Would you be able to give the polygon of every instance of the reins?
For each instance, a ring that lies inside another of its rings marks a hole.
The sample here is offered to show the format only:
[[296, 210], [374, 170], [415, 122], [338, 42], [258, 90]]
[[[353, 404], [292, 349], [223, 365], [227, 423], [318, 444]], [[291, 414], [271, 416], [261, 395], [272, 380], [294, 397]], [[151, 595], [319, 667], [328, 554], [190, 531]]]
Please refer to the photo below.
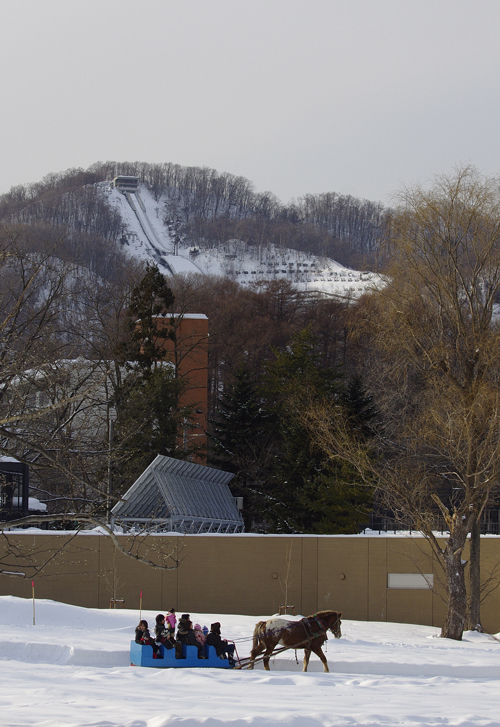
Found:
[[[278, 654], [286, 650], [297, 649], [303, 647], [304, 644], [310, 643], [310, 639], [306, 639], [299, 643], [292, 646], [285, 646], [278, 649], [273, 650], [272, 654], [268, 654], [269, 658], [273, 657]], [[235, 669], [241, 669], [247, 667], [251, 662], [251, 657], [247, 657], [240, 660], [238, 666], [235, 667]], [[253, 663], [257, 663], [261, 661], [266, 658], [264, 654], [256, 658], [255, 658]]]

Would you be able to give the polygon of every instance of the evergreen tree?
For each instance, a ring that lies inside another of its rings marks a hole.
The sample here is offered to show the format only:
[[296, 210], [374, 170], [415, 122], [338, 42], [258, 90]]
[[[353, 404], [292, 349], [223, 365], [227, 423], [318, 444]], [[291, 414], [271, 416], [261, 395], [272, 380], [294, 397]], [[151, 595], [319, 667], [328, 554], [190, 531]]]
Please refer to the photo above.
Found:
[[360, 376], [354, 376], [350, 381], [343, 394], [342, 399], [349, 417], [353, 433], [356, 433], [364, 439], [368, 438], [373, 434], [375, 419], [378, 413], [373, 403], [373, 396], [369, 395], [364, 387]]
[[217, 412], [218, 416], [214, 424], [212, 436], [214, 443], [214, 458], [221, 462], [228, 462], [230, 467], [239, 452], [248, 448], [250, 431], [253, 437], [256, 430], [260, 430], [265, 419], [260, 398], [250, 372], [243, 362], [236, 370], [234, 380], [228, 391], [224, 393], [219, 403]]
[[179, 380], [175, 378], [172, 366], [164, 365], [155, 368], [148, 376], [134, 377], [132, 373], [126, 380], [116, 407], [117, 417], [115, 428], [115, 446], [114, 455], [117, 472], [113, 479], [115, 483], [115, 493], [120, 490], [119, 481], [125, 490], [158, 454], [182, 459], [186, 457], [182, 439], [182, 429], [189, 426], [190, 411], [178, 408], [179, 388]]
[[177, 378], [174, 365], [166, 360], [165, 341], [173, 338], [173, 328], [167, 325], [158, 327], [156, 317], [165, 314], [174, 301], [174, 296], [156, 265], [148, 264], [143, 278], [133, 290], [127, 314], [130, 339], [121, 349], [121, 356], [128, 373], [116, 390], [114, 401], [117, 416], [114, 438], [114, 456], [116, 473], [113, 478], [115, 495], [127, 488], [153, 459], [159, 454], [182, 459], [193, 453], [193, 446], [186, 451], [183, 443], [185, 430], [192, 429], [192, 408], [179, 406], [183, 382]]
[[139, 364], [146, 377], [165, 356], [164, 344], [166, 340], [173, 337], [172, 329], [167, 326], [161, 327], [157, 326], [157, 317], [165, 314], [174, 302], [174, 296], [165, 279], [156, 265], [147, 263], [146, 272], [140, 283], [133, 289], [128, 312], [129, 327], [131, 334], [131, 353], [133, 360]]
[[270, 438], [268, 422], [269, 418], [263, 408], [262, 399], [248, 367], [243, 361], [236, 370], [233, 382], [222, 396], [217, 407], [216, 419], [212, 421], [211, 439], [212, 443], [211, 463], [228, 471], [235, 473], [236, 477], [231, 483], [231, 488], [234, 495], [243, 497], [243, 515], [247, 529], [260, 529], [262, 525], [261, 500], [262, 483], [266, 478], [269, 443]]
[[338, 371], [323, 368], [316, 347], [316, 340], [307, 327], [294, 337], [286, 349], [275, 352], [275, 360], [267, 365], [264, 387], [275, 423], [274, 455], [267, 493], [268, 518], [274, 529], [284, 532], [357, 532], [357, 521], [365, 518], [372, 501], [370, 495], [356, 484], [355, 472], [346, 464], [329, 461], [315, 444], [310, 434], [301, 422], [300, 411], [303, 401], [321, 400], [331, 407], [343, 406], [345, 394], [341, 375]]

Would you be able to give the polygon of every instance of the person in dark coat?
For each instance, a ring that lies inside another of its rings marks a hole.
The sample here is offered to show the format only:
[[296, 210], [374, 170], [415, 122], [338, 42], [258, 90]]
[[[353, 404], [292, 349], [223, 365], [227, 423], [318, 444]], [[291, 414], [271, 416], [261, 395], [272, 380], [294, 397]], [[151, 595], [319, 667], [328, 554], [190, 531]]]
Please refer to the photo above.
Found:
[[226, 640], [221, 638], [221, 625], [219, 621], [215, 623], [211, 624], [211, 629], [206, 638], [206, 645], [215, 647], [217, 656], [226, 659], [228, 659], [231, 666], [235, 665], [234, 656], [234, 652], [235, 648], [234, 644], [229, 644]]
[[165, 616], [162, 614], [158, 614], [156, 618], [155, 635], [156, 644], [161, 643], [168, 651], [175, 647], [176, 654], [176, 658], [182, 658], [182, 646], [174, 637], [165, 623]]
[[150, 645], [153, 650], [153, 658], [159, 658], [159, 647], [152, 638], [148, 628], [148, 624], [146, 620], [141, 620], [136, 628], [135, 633], [135, 642], [139, 644], [143, 644]]
[[189, 614], [183, 614], [178, 623], [177, 638], [182, 644], [196, 646], [198, 650], [198, 658], [204, 659], [206, 658], [203, 654], [203, 645], [198, 642], [195, 636], [192, 622]]

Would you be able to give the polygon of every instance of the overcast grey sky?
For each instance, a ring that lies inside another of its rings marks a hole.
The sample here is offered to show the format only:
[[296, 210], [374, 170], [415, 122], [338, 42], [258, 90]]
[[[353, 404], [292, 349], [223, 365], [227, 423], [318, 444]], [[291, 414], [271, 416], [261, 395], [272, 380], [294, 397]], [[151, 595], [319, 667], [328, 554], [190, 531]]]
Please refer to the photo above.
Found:
[[333, 191], [384, 202], [404, 183], [425, 182], [435, 173], [451, 171], [455, 164], [469, 162], [488, 174], [500, 173], [498, 136], [500, 127], [499, 58], [500, 0], [0, 0], [0, 79], [1, 129], [0, 194], [17, 184], [39, 181], [45, 174], [104, 160], [162, 162], [211, 167], [249, 178], [258, 191], [272, 190], [283, 202], [306, 193]]

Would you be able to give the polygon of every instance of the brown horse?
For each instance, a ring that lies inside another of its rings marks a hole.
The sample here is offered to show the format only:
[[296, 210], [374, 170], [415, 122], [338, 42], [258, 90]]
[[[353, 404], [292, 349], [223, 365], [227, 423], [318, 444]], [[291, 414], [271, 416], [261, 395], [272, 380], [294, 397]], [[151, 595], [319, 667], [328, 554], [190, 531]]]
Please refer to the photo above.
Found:
[[327, 631], [330, 630], [336, 638], [341, 638], [341, 620], [342, 612], [330, 611], [320, 611], [311, 616], [295, 621], [277, 617], [266, 621], [261, 621], [256, 624], [253, 637], [253, 646], [250, 657], [248, 669], [253, 669], [255, 658], [264, 651], [263, 661], [265, 670], [269, 670], [269, 661], [272, 654], [277, 645], [287, 648], [296, 649], [300, 648], [305, 650], [303, 665], [303, 672], [307, 671], [310, 656], [312, 651], [319, 657], [323, 664], [323, 672], [329, 672], [327, 660], [321, 648], [327, 638]]

